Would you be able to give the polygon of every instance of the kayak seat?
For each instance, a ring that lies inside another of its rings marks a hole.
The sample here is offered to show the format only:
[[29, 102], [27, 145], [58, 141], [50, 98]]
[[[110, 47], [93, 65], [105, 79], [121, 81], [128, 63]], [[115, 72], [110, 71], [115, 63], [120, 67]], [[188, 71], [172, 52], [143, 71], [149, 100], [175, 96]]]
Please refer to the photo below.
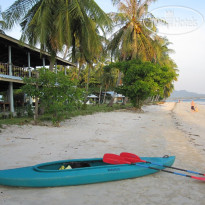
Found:
[[90, 167], [90, 164], [86, 162], [70, 162], [68, 163], [64, 163], [64, 166], [66, 166], [70, 165], [72, 169], [78, 168], [89, 167]]

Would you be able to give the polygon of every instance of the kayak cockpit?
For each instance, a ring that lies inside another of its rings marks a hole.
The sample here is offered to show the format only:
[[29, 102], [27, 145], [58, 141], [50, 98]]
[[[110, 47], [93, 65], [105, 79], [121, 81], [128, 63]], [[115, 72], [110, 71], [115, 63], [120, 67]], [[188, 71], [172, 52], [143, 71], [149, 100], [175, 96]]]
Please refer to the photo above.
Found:
[[104, 163], [102, 159], [98, 159], [100, 160], [85, 161], [87, 160], [79, 161], [72, 161], [66, 160], [68, 161], [57, 162], [45, 163], [34, 166], [34, 169], [37, 171], [42, 171], [40, 172], [47, 171], [45, 172], [52, 171], [60, 171], [71, 170], [79, 168], [87, 168], [91, 167], [102, 166], [108, 165], [110, 164]]

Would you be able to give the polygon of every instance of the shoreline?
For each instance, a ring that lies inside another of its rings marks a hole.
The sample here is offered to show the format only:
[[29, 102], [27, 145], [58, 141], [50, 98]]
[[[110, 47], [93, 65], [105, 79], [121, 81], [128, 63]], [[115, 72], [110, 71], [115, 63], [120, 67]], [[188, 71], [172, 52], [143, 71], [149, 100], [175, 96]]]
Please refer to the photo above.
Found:
[[[205, 167], [205, 157], [204, 131], [203, 122], [205, 123], [204, 115], [205, 109], [199, 106], [199, 113], [192, 113], [190, 110], [190, 103], [166, 103], [162, 105], [153, 105], [143, 107], [144, 113], [140, 113], [123, 111], [119, 111], [76, 117], [61, 123], [61, 128], [26, 125], [20, 126], [15, 125], [9, 126], [0, 133], [0, 169], [6, 169], [18, 167], [29, 166], [45, 162], [62, 160], [66, 159], [89, 158], [100, 158], [106, 153], [113, 153], [118, 154], [123, 151], [134, 153], [140, 156], [153, 156], [176, 155], [176, 160], [174, 166], [204, 173]], [[170, 205], [174, 204], [203, 205], [205, 192], [203, 182], [167, 173], [161, 172], [149, 176], [119, 181], [79, 186], [74, 186], [51, 188], [21, 188], [0, 186], [0, 204], [7, 205], [29, 204], [34, 205], [47, 203], [48, 198], [54, 205], [61, 203], [70, 202], [74, 205], [115, 204], [124, 205], [131, 204], [157, 204], [162, 205], [166, 204]]]
[[205, 106], [203, 105], [197, 104], [198, 110], [200, 111], [196, 112], [191, 111], [190, 107], [190, 103], [184, 102], [179, 102], [181, 103], [176, 103], [176, 106], [174, 110], [173, 108], [173, 119], [175, 119], [175, 124], [177, 128], [178, 129], [182, 131], [186, 136], [189, 142], [200, 150], [202, 154], [205, 154]]

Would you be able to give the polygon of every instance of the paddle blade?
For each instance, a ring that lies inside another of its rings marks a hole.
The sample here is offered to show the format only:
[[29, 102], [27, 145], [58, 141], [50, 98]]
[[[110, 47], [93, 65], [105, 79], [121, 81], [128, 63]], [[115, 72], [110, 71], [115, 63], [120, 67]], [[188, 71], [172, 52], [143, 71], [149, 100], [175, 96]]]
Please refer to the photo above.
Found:
[[123, 159], [132, 163], [136, 163], [143, 162], [143, 161], [138, 159], [125, 157], [122, 157]]
[[191, 178], [198, 180], [205, 181], [205, 177], [199, 177], [191, 176]]
[[132, 163], [145, 162], [147, 161], [145, 161], [140, 159], [140, 157], [134, 154], [125, 152], [123, 152], [119, 155], [122, 157], [126, 160]]
[[123, 152], [119, 154], [121, 155], [119, 156], [124, 157], [131, 158], [140, 160], [140, 157], [134, 154], [126, 152]]
[[131, 162], [127, 161], [121, 157], [117, 155], [113, 154], [105, 154], [103, 158], [103, 162], [111, 164], [131, 164]]

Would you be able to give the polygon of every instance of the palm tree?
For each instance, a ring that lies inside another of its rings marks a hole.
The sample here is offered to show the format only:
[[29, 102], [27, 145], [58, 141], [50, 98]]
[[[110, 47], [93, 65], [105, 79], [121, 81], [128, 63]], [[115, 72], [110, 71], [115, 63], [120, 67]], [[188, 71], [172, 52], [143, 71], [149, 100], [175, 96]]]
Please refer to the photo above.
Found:
[[81, 53], [83, 53], [85, 60], [89, 62], [93, 53], [99, 52], [98, 47], [100, 43], [97, 33], [97, 28], [103, 30], [111, 25], [111, 22], [109, 18], [100, 8], [95, 2], [94, 0], [62, 0], [58, 1], [48, 0], [16, 0], [4, 13], [4, 17], [9, 28], [13, 27], [14, 24], [21, 22], [22, 32], [21, 38], [23, 41], [28, 40], [29, 43], [33, 45], [40, 43], [42, 50], [48, 50], [51, 54], [51, 69], [57, 52], [62, 50], [64, 45], [72, 49], [73, 56], [71, 61], [76, 62], [75, 52], [76, 46], [76, 41], [79, 41]]
[[[92, 74], [95, 73], [95, 77], [94, 78], [96, 81], [95, 83], [92, 83], [92, 85], [98, 85], [100, 84], [100, 92], [101, 94], [102, 87], [101, 78], [99, 81], [98, 74], [102, 72], [100, 71], [99, 73], [97, 72], [103, 68], [103, 64], [107, 55], [107, 51], [105, 47], [105, 43], [106, 44], [108, 40], [103, 36], [99, 35], [100, 32], [99, 32], [97, 28], [98, 37], [100, 41], [98, 45], [98, 47], [92, 47], [93, 51], [93, 54], [88, 61], [85, 55], [83, 51], [82, 53], [81, 45], [79, 41], [80, 40], [75, 41], [75, 50], [72, 49], [68, 56], [71, 61], [72, 58], [74, 54], [76, 59], [78, 63], [77, 64], [78, 70], [77, 79], [79, 83], [79, 87], [80, 85], [81, 87], [84, 82], [86, 91], [85, 94], [85, 99], [87, 99], [87, 95], [88, 95], [90, 90], [89, 87], [92, 80], [93, 82], [93, 77]], [[99, 67], [99, 65], [101, 69], [95, 69]], [[99, 84], [96, 82], [101, 82]], [[83, 73], [80, 72], [83, 71]]]
[[5, 31], [4, 33], [3, 29], [5, 25], [5, 23], [2, 19], [1, 21], [2, 17], [1, 6], [0, 8], [0, 32], [1, 34], [5, 34]]
[[112, 0], [114, 4], [118, 6], [119, 13], [112, 13], [111, 15], [114, 21], [118, 23], [116, 24], [121, 27], [114, 35], [111, 39], [111, 41], [108, 47], [111, 51], [113, 55], [118, 56], [119, 60], [140, 59], [144, 61], [152, 61], [155, 56], [155, 49], [153, 45], [153, 33], [144, 26], [144, 21], [143, 16], [147, 13], [149, 4], [156, 0]]
[[[120, 29], [115, 32], [111, 39], [108, 49], [111, 50], [111, 55], [118, 60], [122, 61], [134, 59], [138, 59], [142, 61], [149, 61], [163, 65], [174, 67], [176, 66], [172, 59], [170, 59], [168, 54], [172, 51], [168, 47], [169, 42], [156, 34], [157, 29], [155, 23], [156, 22], [167, 23], [160, 19], [156, 19], [150, 12], [148, 16], [148, 8], [151, 3], [157, 0], [112, 0], [113, 4], [118, 6], [119, 13], [111, 13], [110, 15]], [[121, 73], [119, 73], [118, 82], [122, 81], [121, 80]], [[112, 105], [113, 98], [110, 104]], [[117, 82], [116, 88], [119, 84]], [[152, 20], [155, 19], [155, 22]]]
[[[106, 84], [105, 82], [106, 80], [107, 82], [105, 74], [106, 75], [105, 71], [104, 66], [110, 64], [110, 62], [108, 54], [106, 50], [107, 49], [104, 49], [101, 56], [99, 57], [97, 62], [95, 66], [96, 71], [95, 73], [95, 77], [96, 79], [99, 83], [99, 105], [101, 102], [101, 96], [103, 88], [103, 87], [107, 86], [104, 84]], [[113, 78], [113, 83], [114, 81], [114, 76]]]

